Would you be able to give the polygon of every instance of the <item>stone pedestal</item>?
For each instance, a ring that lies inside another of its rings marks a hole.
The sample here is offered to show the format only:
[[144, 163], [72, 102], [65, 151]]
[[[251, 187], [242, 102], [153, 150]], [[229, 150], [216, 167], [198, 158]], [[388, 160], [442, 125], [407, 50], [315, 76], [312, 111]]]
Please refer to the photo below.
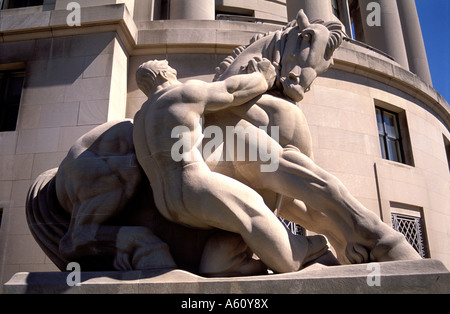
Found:
[[70, 273], [59, 272], [47, 273], [17, 273], [4, 287], [4, 294], [41, 294], [65, 293], [72, 294], [198, 294], [266, 294], [351, 293], [450, 293], [450, 273], [440, 261], [429, 259], [417, 261], [406, 261], [325, 267], [321, 265], [314, 265], [295, 273], [250, 277], [228, 278], [203, 278], [181, 270], [163, 271], [98, 272], [86, 272], [81, 274], [81, 285], [71, 287], [67, 285], [67, 278]]

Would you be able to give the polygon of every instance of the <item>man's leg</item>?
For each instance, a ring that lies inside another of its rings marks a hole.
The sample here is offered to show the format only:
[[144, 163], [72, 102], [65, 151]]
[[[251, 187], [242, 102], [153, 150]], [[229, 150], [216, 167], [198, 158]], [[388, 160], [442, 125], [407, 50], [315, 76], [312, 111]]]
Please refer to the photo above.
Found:
[[[373, 261], [379, 261], [405, 259], [419, 259], [420, 257], [417, 253], [406, 241], [402, 235], [385, 224], [373, 213], [356, 200], [338, 179], [319, 167], [309, 158], [294, 148], [285, 148], [280, 155], [278, 169], [273, 172], [261, 172], [257, 162], [240, 163], [237, 169], [240, 175], [251, 181], [250, 187], [268, 189], [295, 199], [301, 200], [306, 203], [306, 208], [317, 218], [322, 216], [326, 223], [320, 222], [323, 226], [319, 232], [327, 230], [329, 234], [339, 240], [334, 243], [341, 243], [341, 250], [345, 251], [347, 259], [353, 263]], [[300, 214], [305, 219], [311, 219], [311, 215]], [[290, 207], [292, 211], [294, 207]]]
[[282, 202], [278, 212], [280, 216], [288, 220], [296, 223], [309, 230], [325, 235], [335, 250], [339, 260], [345, 263], [362, 263], [368, 261], [368, 254], [366, 249], [358, 250], [358, 237], [351, 228], [341, 228], [345, 224], [337, 217], [328, 216], [319, 210], [315, 209], [301, 201], [283, 196], [283, 202]]
[[328, 252], [328, 246], [325, 238], [321, 236], [309, 237], [299, 237], [290, 233], [264, 203], [262, 197], [247, 186], [233, 179], [210, 171], [205, 163], [195, 163], [184, 168], [182, 181], [184, 210], [177, 213], [178, 222], [195, 227], [203, 227], [207, 226], [239, 234], [251, 250], [273, 271], [282, 273], [296, 271], [300, 269], [306, 263]]
[[203, 251], [201, 262], [199, 268], [199, 274], [209, 277], [251, 276], [267, 274], [267, 267], [261, 260], [253, 258], [253, 253], [239, 234], [227, 232], [228, 231], [218, 230], [208, 240]]

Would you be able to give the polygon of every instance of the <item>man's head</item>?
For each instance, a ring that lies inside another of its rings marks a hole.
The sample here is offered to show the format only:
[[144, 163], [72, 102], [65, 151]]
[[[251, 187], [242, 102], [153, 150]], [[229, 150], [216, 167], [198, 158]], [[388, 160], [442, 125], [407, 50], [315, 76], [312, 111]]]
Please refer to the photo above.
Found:
[[160, 84], [159, 79], [160, 77], [166, 81], [168, 80], [168, 73], [173, 74], [176, 78], [177, 74], [176, 70], [170, 67], [167, 60], [152, 60], [154, 61], [149, 61], [141, 65], [138, 69], [136, 73], [136, 79], [138, 86], [146, 95], [148, 97], [153, 89]]

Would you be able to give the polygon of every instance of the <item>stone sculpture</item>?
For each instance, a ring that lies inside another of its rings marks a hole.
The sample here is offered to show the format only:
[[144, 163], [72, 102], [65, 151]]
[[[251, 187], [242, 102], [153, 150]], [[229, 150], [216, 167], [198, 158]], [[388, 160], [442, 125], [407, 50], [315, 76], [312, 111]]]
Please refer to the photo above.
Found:
[[[332, 62], [332, 54], [344, 38], [340, 23], [309, 22], [302, 10], [297, 18], [280, 31], [254, 38], [250, 45], [239, 48], [219, 66], [214, 83], [193, 81], [182, 84], [176, 79], [176, 72], [165, 62], [152, 61], [141, 66], [137, 74], [138, 85], [149, 98], [133, 121], [110, 122], [96, 128], [78, 140], [60, 166], [39, 176], [30, 189], [27, 204], [27, 215], [30, 228], [38, 243], [62, 271], [68, 262], [80, 262], [83, 270], [180, 268], [208, 276], [254, 275], [267, 272], [268, 267], [276, 272], [296, 271], [318, 258], [330, 255], [323, 236], [303, 237], [290, 235], [273, 213], [302, 225], [310, 230], [327, 236], [334, 248], [341, 263], [356, 263], [421, 258], [402, 236], [385, 224], [352, 196], [339, 180], [314, 164], [311, 158], [311, 138], [305, 117], [295, 103], [301, 100], [316, 77], [328, 69]], [[225, 136], [219, 146], [201, 130], [212, 127], [225, 134], [230, 125], [247, 150], [266, 151], [278, 159], [274, 168], [264, 156], [236, 155], [236, 142]], [[201, 154], [202, 148], [210, 154]]]
[[[207, 162], [212, 170], [234, 177], [260, 192], [267, 204], [281, 216], [318, 233], [326, 235], [335, 249], [340, 261], [348, 263], [419, 258], [418, 254], [406, 242], [402, 235], [394, 231], [353, 197], [338, 179], [317, 166], [312, 160], [312, 146], [309, 128], [306, 119], [300, 109], [291, 102], [300, 102], [316, 77], [327, 70], [332, 62], [332, 55], [343, 39], [342, 24], [334, 22], [325, 23], [319, 20], [311, 23], [301, 10], [294, 21], [288, 24], [286, 28], [269, 36], [257, 37], [256, 41], [244, 49], [240, 48], [220, 65], [215, 79], [220, 80], [239, 73], [251, 57], [269, 58], [278, 68], [275, 96], [265, 94], [250, 101], [247, 105], [234, 108], [217, 118], [208, 114], [205, 119], [206, 123], [221, 126], [223, 130], [230, 125], [243, 124], [247, 128], [265, 126], [279, 126], [280, 157], [278, 170], [271, 172], [258, 171], [261, 161], [225, 163]], [[283, 97], [276, 93], [281, 92]]]
[[[211, 171], [205, 162], [198, 147], [202, 141], [202, 126], [197, 126], [203, 114], [214, 113], [246, 104], [272, 87], [276, 76], [275, 69], [269, 60], [265, 59], [259, 62], [251, 60], [246, 68], [247, 74], [238, 74], [214, 83], [206, 83], [199, 81], [189, 81], [183, 84], [177, 80], [175, 71], [164, 61], [151, 61], [141, 66], [137, 79], [142, 90], [147, 91], [148, 100], [136, 115], [134, 121], [134, 141], [137, 157], [151, 183], [157, 208], [164, 217], [173, 222], [199, 229], [220, 229], [228, 232], [213, 237], [211, 241], [225, 242], [234, 241], [238, 234], [250, 249], [260, 257], [262, 261], [256, 261], [249, 256], [247, 260], [242, 260], [237, 267], [233, 267], [233, 271], [242, 274], [251, 274], [260, 272], [268, 267], [277, 272], [286, 272], [298, 270], [305, 263], [327, 251], [326, 240], [321, 236], [311, 237], [308, 242], [307, 237], [296, 237], [285, 228], [266, 205], [259, 194], [240, 182], [217, 172]], [[227, 246], [207, 245], [200, 267], [199, 272], [209, 274], [217, 272], [211, 270], [214, 266], [209, 263], [210, 256], [214, 256], [225, 264], [233, 265], [236, 257], [224, 251]], [[180, 159], [174, 154], [174, 146], [178, 154], [178, 137], [182, 142]], [[175, 129], [180, 129], [179, 134], [174, 134]]]

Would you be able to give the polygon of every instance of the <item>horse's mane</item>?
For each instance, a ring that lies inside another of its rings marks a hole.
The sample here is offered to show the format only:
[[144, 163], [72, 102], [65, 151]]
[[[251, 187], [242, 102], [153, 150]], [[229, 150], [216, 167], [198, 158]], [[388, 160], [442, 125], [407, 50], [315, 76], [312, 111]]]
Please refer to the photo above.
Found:
[[[237, 57], [244, 51], [249, 47], [259, 40], [265, 37], [272, 35], [281, 38], [281, 35], [289, 32], [290, 30], [298, 25], [296, 20], [293, 20], [281, 29], [274, 32], [262, 33], [257, 34], [252, 37], [249, 44], [238, 47], [233, 51], [231, 55], [227, 56], [219, 65], [216, 69], [216, 74], [213, 81], [219, 80], [221, 76], [230, 66]], [[327, 44], [326, 53], [326, 57], [330, 59], [334, 52], [341, 44], [345, 35], [342, 28], [342, 24], [334, 21], [326, 22], [320, 19], [317, 19], [310, 22], [312, 24], [320, 24], [325, 26], [330, 32], [330, 36]], [[274, 65], [278, 68], [280, 60], [273, 60]], [[280, 55], [280, 59], [282, 54], [277, 54]]]

